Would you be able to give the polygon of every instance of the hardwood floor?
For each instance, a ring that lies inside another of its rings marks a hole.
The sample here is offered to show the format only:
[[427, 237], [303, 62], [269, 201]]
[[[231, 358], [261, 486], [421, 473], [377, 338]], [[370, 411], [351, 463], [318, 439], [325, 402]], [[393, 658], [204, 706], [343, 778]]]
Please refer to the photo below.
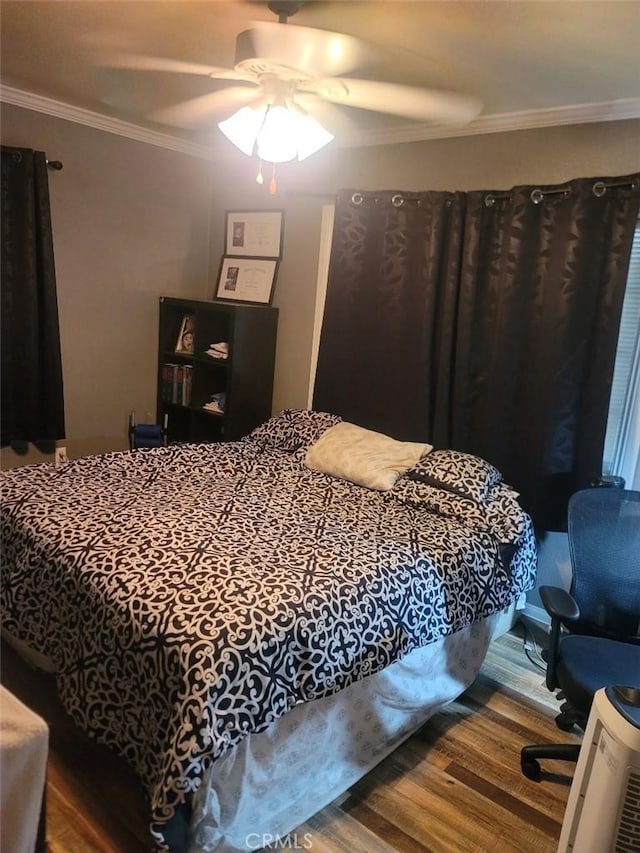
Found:
[[[544, 686], [544, 673], [526, 658], [518, 626], [493, 643], [476, 682], [342, 797], [292, 833], [288, 849], [307, 849], [315, 853], [420, 853], [519, 853], [556, 851], [573, 766], [546, 761], [552, 777], [536, 784], [520, 774], [519, 749], [527, 743], [577, 741], [578, 737], [561, 732], [554, 724], [557, 702]], [[144, 794], [135, 776], [119, 758], [86, 737], [70, 723], [57, 699], [52, 676], [30, 669], [3, 643], [1, 682], [47, 721], [50, 726], [50, 748], [47, 789], [47, 851], [55, 853], [150, 853]]]

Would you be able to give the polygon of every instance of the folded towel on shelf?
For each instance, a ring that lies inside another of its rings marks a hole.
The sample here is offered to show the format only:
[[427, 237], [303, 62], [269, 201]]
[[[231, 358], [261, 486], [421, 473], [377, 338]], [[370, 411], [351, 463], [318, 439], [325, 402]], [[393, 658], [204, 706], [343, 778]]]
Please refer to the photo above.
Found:
[[228, 342], [221, 341], [223, 342], [211, 343], [206, 351], [206, 355], [215, 358], [225, 359], [228, 358], [229, 352], [229, 346]]
[[203, 409], [218, 414], [224, 414], [226, 407], [226, 392], [218, 392], [211, 397], [210, 401], [209, 401], [203, 405]]

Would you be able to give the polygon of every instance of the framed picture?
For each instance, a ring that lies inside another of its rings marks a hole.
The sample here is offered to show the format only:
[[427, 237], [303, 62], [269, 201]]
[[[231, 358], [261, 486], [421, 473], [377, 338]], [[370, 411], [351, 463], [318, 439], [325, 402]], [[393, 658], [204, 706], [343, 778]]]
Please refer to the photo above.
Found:
[[278, 263], [277, 259], [261, 258], [249, 258], [233, 256], [225, 256], [222, 260], [216, 295], [217, 299], [265, 304], [271, 303], [276, 276]]
[[225, 255], [256, 257], [280, 258], [282, 252], [283, 210], [265, 210], [263, 211], [227, 211], [225, 249]]
[[181, 324], [175, 348], [175, 353], [180, 353], [193, 354], [194, 350], [194, 343], [195, 321], [194, 315], [184, 315]]

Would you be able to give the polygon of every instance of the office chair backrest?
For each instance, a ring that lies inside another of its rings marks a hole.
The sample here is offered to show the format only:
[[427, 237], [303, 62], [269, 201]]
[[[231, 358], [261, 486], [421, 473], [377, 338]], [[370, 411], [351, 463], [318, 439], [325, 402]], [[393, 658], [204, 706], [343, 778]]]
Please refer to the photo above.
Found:
[[571, 593], [580, 607], [580, 623], [573, 630], [579, 633], [594, 633], [640, 643], [640, 492], [613, 488], [591, 488], [575, 493], [569, 501], [568, 518], [568, 535], [573, 574]]

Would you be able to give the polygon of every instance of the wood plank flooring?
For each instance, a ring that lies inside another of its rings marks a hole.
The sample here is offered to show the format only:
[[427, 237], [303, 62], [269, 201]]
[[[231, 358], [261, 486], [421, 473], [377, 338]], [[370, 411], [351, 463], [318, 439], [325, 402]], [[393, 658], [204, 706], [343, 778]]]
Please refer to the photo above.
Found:
[[[544, 686], [544, 673], [525, 656], [519, 626], [494, 642], [474, 684], [344, 795], [291, 834], [289, 849], [307, 849], [315, 853], [500, 853], [552, 853], [556, 848], [574, 766], [559, 762], [544, 763], [552, 776], [536, 784], [520, 774], [519, 749], [527, 743], [577, 741], [579, 737], [561, 732], [554, 724], [557, 702]], [[153, 849], [148, 837], [145, 796], [135, 776], [119, 758], [80, 733], [65, 715], [55, 695], [54, 678], [27, 666], [3, 643], [1, 680], [6, 687], [47, 720], [50, 726], [50, 751], [47, 788], [47, 853], [148, 853]]]

